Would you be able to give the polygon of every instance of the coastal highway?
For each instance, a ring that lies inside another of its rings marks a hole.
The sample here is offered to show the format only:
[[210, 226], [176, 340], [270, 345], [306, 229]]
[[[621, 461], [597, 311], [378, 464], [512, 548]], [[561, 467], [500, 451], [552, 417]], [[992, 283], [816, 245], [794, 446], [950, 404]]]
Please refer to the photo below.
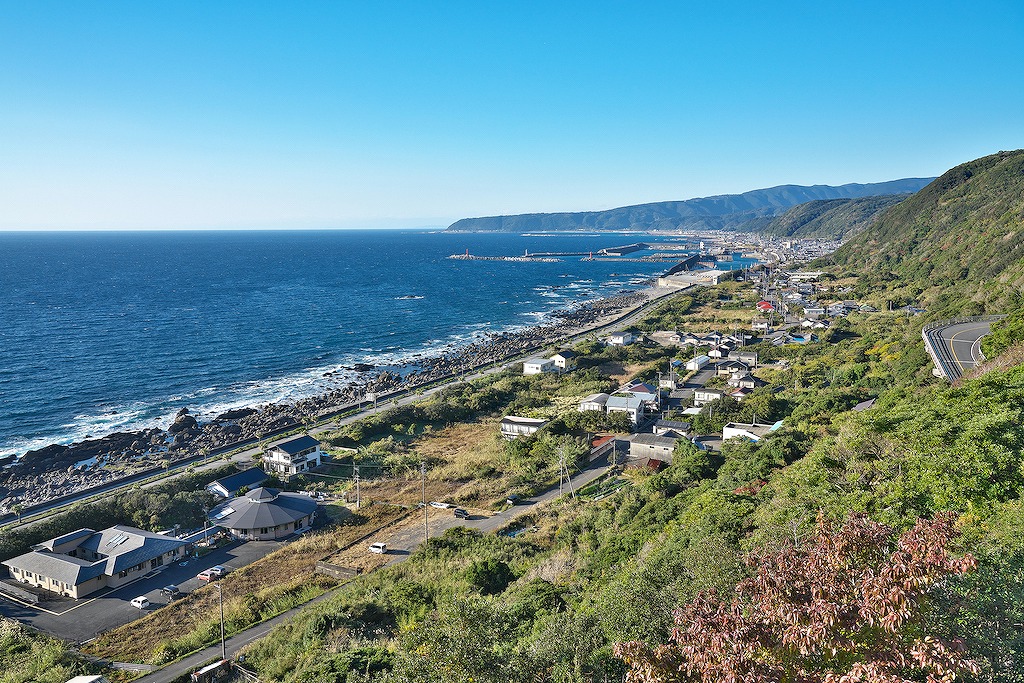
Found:
[[955, 319], [925, 326], [922, 332], [928, 350], [941, 376], [952, 382], [961, 378], [964, 373], [974, 368], [984, 359], [980, 350], [980, 339], [990, 333], [991, 323], [1003, 316], [990, 316], [983, 318]]
[[[70, 505], [112, 494], [123, 488], [143, 482], [142, 488], [158, 485], [171, 477], [185, 473], [189, 467], [200, 470], [223, 465], [225, 456], [237, 463], [251, 462], [260, 452], [260, 441], [252, 439], [226, 447], [211, 454], [210, 459], [200, 455], [172, 463], [162, 477], [158, 472], [149, 471], [111, 482], [32, 506], [24, 511], [25, 522], [17, 523], [17, 517], [12, 514], [0, 516], [0, 525], [7, 529], [29, 526]], [[395, 405], [404, 405], [421, 400], [453, 383], [478, 378], [501, 371], [529, 357], [542, 347], [537, 346], [518, 356], [483, 367], [467, 369], [464, 373], [440, 380], [428, 388], [403, 389], [380, 397], [379, 404], [381, 410]], [[685, 292], [686, 288], [668, 290], [654, 287], [647, 290], [650, 299], [632, 310], [609, 320], [603, 320], [588, 328], [543, 346], [567, 345], [583, 339], [632, 325], [655, 306], [674, 295]], [[322, 418], [309, 432], [314, 435], [333, 430], [362, 418], [374, 411], [371, 407], [362, 408], [361, 404], [344, 407], [331, 416]], [[263, 435], [264, 442], [296, 429], [288, 427], [275, 433]], [[240, 448], [245, 449], [232, 452], [229, 457], [226, 453]]]

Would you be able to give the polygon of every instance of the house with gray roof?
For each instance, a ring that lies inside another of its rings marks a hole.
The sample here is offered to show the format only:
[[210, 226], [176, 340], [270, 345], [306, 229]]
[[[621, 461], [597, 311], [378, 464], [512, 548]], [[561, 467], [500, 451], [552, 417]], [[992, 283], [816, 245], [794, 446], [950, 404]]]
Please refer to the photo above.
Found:
[[122, 525], [117, 525], [102, 531], [81, 529], [43, 542], [32, 547], [32, 551], [3, 562], [13, 579], [32, 586], [77, 599], [108, 587], [117, 587], [153, 571], [169, 565], [187, 554], [189, 544], [176, 538]]
[[244, 540], [273, 540], [283, 538], [310, 526], [315, 517], [318, 503], [307, 495], [282, 492], [276, 489], [259, 487], [214, 508], [209, 515], [211, 523], [225, 529], [234, 537]]
[[263, 456], [263, 465], [266, 472], [274, 474], [284, 481], [321, 465], [322, 455], [319, 441], [308, 435], [304, 435], [285, 440], [271, 445]]

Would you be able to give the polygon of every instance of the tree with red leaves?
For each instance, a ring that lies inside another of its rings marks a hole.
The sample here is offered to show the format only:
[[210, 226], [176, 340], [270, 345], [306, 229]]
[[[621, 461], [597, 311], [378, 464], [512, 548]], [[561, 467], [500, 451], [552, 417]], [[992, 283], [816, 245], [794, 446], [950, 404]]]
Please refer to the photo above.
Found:
[[615, 653], [630, 666], [627, 683], [715, 682], [720, 683], [906, 683], [923, 679], [931, 683], [949, 683], [960, 673], [977, 673], [980, 667], [961, 652], [960, 644], [921, 634], [917, 620], [924, 595], [942, 578], [976, 568], [973, 556], [953, 557], [946, 548], [956, 535], [954, 514], [921, 521], [897, 538], [893, 529], [854, 513], [840, 528], [819, 516], [816, 532], [808, 542], [773, 552], [752, 552], [745, 560], [755, 575], [740, 582], [730, 603], [709, 592], [674, 612], [674, 623], [669, 644], [652, 649], [638, 642], [616, 644]]

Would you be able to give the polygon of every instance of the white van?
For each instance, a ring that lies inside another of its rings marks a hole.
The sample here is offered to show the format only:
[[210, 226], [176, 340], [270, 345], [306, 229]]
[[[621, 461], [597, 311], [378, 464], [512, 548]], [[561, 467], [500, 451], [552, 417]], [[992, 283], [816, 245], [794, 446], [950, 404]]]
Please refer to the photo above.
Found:
[[381, 554], [387, 554], [387, 544], [385, 543], [378, 542], [371, 544], [368, 548], [370, 553]]
[[138, 596], [130, 601], [131, 605], [139, 609], [143, 609], [147, 608], [151, 604], [147, 597], [143, 596]]

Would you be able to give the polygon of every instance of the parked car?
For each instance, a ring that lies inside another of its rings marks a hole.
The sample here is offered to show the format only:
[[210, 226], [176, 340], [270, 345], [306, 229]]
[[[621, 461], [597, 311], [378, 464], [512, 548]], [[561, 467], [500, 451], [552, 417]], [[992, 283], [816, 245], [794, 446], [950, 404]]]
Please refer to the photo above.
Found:
[[432, 507], [442, 509], [449, 509], [455, 506], [449, 503], [436, 501], [433, 501], [428, 504]]
[[178, 586], [172, 584], [161, 588], [160, 593], [169, 600], [173, 600], [182, 597], [182, 594], [178, 587]]
[[370, 553], [381, 554], [387, 554], [387, 543], [376, 542], [371, 544], [368, 549]]
[[131, 605], [141, 610], [146, 608], [151, 604], [147, 597], [143, 596], [134, 597], [130, 602]]
[[506, 504], [512, 506], [517, 505], [521, 501], [521, 497], [515, 494], [509, 494], [506, 499]]
[[460, 519], [470, 519], [470, 513], [465, 509], [456, 507], [453, 511], [454, 517]]
[[227, 568], [223, 566], [218, 565], [202, 571], [195, 577], [200, 581], [208, 582], [221, 577], [227, 573]]

